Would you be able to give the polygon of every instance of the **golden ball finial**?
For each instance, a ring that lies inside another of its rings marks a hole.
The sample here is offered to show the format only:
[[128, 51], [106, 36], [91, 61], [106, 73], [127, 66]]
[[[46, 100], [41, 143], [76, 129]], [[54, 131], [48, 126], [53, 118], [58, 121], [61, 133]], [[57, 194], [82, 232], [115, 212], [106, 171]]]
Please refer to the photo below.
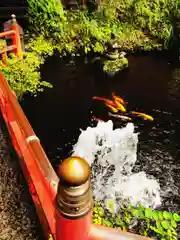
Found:
[[73, 156], [64, 160], [59, 166], [58, 171], [57, 171], [60, 178], [60, 180], [69, 185], [76, 186], [82, 185], [83, 184], [87, 181], [90, 176], [90, 168], [87, 162], [82, 158], [74, 156]]

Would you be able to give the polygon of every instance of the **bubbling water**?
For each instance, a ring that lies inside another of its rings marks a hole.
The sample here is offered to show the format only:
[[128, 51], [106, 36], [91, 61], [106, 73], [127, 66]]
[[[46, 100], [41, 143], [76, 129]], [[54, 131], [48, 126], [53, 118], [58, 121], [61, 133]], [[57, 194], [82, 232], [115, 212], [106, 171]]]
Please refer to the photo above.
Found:
[[81, 133], [77, 142], [74, 146], [72, 155], [80, 156], [86, 160], [91, 167], [93, 191], [95, 199], [104, 203], [109, 200], [114, 200], [116, 206], [121, 206], [122, 203], [129, 202], [134, 206], [139, 203], [146, 207], [150, 207], [155, 208], [161, 204], [160, 193], [160, 186], [157, 180], [151, 176], [147, 176], [145, 172], [133, 173], [132, 171], [137, 159], [137, 155], [138, 133], [134, 133], [134, 127], [133, 123], [128, 123], [126, 127], [113, 130], [113, 122], [109, 120], [108, 122], [99, 122], [96, 127], [88, 127], [85, 131], [81, 130]]

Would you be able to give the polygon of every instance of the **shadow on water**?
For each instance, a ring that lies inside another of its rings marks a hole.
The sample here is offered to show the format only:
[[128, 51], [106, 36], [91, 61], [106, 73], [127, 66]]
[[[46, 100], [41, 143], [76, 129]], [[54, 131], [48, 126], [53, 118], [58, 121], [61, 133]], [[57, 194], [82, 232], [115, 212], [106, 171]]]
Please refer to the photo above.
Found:
[[[151, 174], [160, 181], [164, 202], [163, 207], [172, 211], [177, 210], [180, 205], [180, 182], [177, 177], [180, 173], [179, 147], [180, 143], [180, 115], [179, 111], [180, 101], [180, 84], [180, 73], [172, 63], [166, 53], [133, 55], [129, 56], [129, 68], [112, 78], [106, 77], [96, 71], [97, 66], [90, 67], [88, 64], [84, 64], [82, 59], [77, 59], [75, 64], [66, 60], [61, 60], [58, 56], [54, 56], [48, 59], [42, 69], [42, 79], [53, 83], [54, 88], [46, 90], [36, 98], [26, 97], [22, 104], [24, 110], [50, 159], [54, 166], [61, 160], [68, 156], [74, 142], [75, 144], [80, 133], [80, 129], [84, 129], [93, 124], [91, 120], [92, 115], [108, 120], [107, 112], [102, 103], [93, 101], [92, 96], [96, 95], [100, 96], [111, 97], [111, 92], [114, 91], [128, 101], [128, 111], [135, 110], [145, 112], [151, 115], [156, 119], [152, 122], [149, 122], [135, 119], [134, 122], [140, 134], [139, 138], [138, 161], [133, 171], [146, 171], [147, 174]], [[119, 127], [121, 123], [115, 122], [115, 126]]]

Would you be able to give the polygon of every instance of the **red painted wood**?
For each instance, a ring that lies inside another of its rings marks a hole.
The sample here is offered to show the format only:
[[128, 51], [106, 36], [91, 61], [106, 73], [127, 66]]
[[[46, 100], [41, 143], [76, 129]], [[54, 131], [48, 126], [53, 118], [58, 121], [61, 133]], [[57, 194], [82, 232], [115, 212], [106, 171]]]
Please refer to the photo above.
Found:
[[13, 45], [9, 46], [7, 46], [7, 47], [0, 51], [0, 54], [10, 51], [17, 49], [17, 46]]
[[86, 216], [74, 220], [68, 219], [64, 217], [57, 211], [56, 214], [56, 222], [57, 220], [56, 229], [56, 234], [57, 240], [61, 240], [59, 239], [66, 240], [88, 240], [91, 226], [91, 223], [92, 215], [90, 211]]
[[8, 31], [0, 33], [0, 38], [6, 37], [11, 35], [15, 35], [16, 31], [15, 30], [11, 30], [9, 31]]

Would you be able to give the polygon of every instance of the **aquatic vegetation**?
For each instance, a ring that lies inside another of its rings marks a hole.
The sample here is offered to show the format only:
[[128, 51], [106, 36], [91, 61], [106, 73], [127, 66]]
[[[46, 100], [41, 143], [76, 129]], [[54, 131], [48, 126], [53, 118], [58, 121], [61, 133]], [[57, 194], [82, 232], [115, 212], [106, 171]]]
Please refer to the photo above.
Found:
[[112, 60], [108, 60], [104, 61], [103, 71], [104, 70], [106, 72], [117, 72], [121, 70], [123, 70], [123, 69], [128, 67], [128, 62], [127, 58], [119, 58], [121, 59]]
[[8, 55], [8, 57], [6, 60], [6, 65], [3, 65], [1, 60], [0, 63], [0, 71], [2, 71], [9, 83], [12, 89], [16, 94], [19, 100], [20, 99], [21, 99], [24, 93], [30, 93], [34, 95], [35, 95], [39, 92], [43, 91], [44, 87], [53, 87], [50, 83], [43, 81], [40, 80], [40, 68], [41, 64], [43, 64], [45, 60], [45, 56], [52, 55], [54, 50], [52, 44], [51, 46], [50, 42], [44, 40], [43, 36], [40, 36], [27, 44], [26, 47], [29, 50], [24, 53], [24, 56], [22, 60], [21, 60], [13, 54]]
[[80, 11], [71, 11], [63, 9], [63, 7], [60, 1], [52, 0], [28, 0], [28, 17], [30, 24], [30, 31], [36, 34], [42, 34], [50, 41], [55, 40], [55, 41], [60, 53], [63, 55], [67, 53], [77, 53], [82, 50], [86, 53], [93, 50], [95, 52], [103, 53], [106, 46], [110, 41], [113, 34], [119, 49], [127, 51], [133, 51], [137, 49], [142, 49], [146, 50], [166, 48], [170, 46], [171, 40], [173, 37], [173, 26], [178, 21], [180, 12], [179, 1], [169, 0], [170, 1], [160, 0], [162, 1], [139, 0], [135, 2], [132, 0], [124, 0], [109, 1], [105, 0], [101, 1], [101, 5], [97, 11], [91, 11], [87, 9]]
[[180, 215], [176, 213], [173, 213], [165, 211], [154, 210], [151, 208], [144, 208], [143, 206], [139, 205], [135, 207], [129, 204], [121, 207], [117, 213], [114, 212], [114, 201], [108, 201], [106, 207], [107, 208], [103, 208], [100, 202], [95, 202], [93, 213], [93, 223], [98, 224], [104, 225], [108, 227], [119, 228], [123, 230], [137, 233], [141, 235], [165, 240], [177, 240], [178, 238], [177, 231], [177, 227], [180, 222]]

